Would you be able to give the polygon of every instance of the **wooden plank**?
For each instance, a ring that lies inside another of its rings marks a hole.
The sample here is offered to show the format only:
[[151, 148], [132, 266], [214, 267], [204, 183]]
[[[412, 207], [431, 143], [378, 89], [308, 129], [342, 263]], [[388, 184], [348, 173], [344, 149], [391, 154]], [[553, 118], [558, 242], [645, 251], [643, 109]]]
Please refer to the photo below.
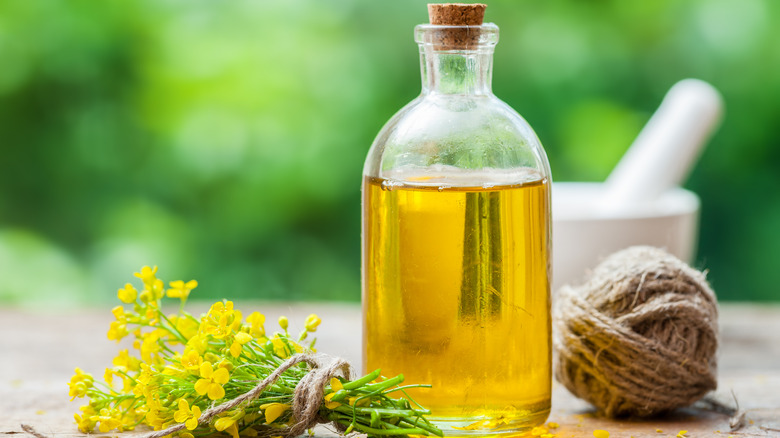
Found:
[[[595, 429], [605, 429], [614, 437], [674, 437], [682, 430], [687, 430], [689, 437], [724, 437], [780, 436], [780, 307], [768, 305], [722, 304], [720, 321], [722, 336], [719, 358], [719, 388], [714, 395], [723, 402], [731, 403], [732, 390], [747, 413], [747, 426], [737, 433], [728, 433], [728, 417], [692, 407], [667, 417], [645, 421], [609, 420], [597, 417], [589, 405], [573, 397], [558, 383], [553, 384], [553, 411], [549, 420], [560, 424], [559, 428], [551, 430], [558, 437], [592, 437]], [[81, 403], [68, 401], [66, 384], [77, 365], [99, 377], [116, 353], [118, 347], [104, 337], [112, 316], [108, 310], [65, 311], [61, 314], [0, 308], [0, 435], [24, 434], [20, 424], [28, 424], [45, 436], [82, 437], [73, 424], [73, 414]], [[294, 327], [298, 327], [309, 313], [318, 313], [324, 321], [317, 334], [319, 350], [342, 356], [359, 366], [361, 331], [360, 306], [355, 304], [300, 303], [296, 304], [264, 303], [240, 303], [236, 306], [245, 311], [259, 310], [268, 316], [270, 328], [273, 317], [286, 314]], [[195, 313], [208, 309], [207, 303], [194, 303], [188, 308]], [[317, 429], [317, 436], [333, 435], [324, 429]], [[136, 433], [121, 435], [130, 438]]]

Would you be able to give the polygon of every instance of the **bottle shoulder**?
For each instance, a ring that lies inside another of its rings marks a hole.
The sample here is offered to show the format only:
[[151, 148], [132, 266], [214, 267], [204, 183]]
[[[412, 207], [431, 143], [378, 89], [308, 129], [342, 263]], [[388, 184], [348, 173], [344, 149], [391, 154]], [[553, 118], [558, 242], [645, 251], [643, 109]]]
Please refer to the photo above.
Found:
[[477, 172], [487, 169], [500, 169], [507, 170], [524, 168], [534, 170], [543, 178], [549, 177], [547, 158], [540, 141], [527, 121], [508, 105], [493, 95], [458, 95], [424, 94], [415, 99], [400, 110], [386, 123], [375, 139], [369, 152], [364, 169], [365, 176], [385, 178], [398, 173], [400, 169], [435, 167]]

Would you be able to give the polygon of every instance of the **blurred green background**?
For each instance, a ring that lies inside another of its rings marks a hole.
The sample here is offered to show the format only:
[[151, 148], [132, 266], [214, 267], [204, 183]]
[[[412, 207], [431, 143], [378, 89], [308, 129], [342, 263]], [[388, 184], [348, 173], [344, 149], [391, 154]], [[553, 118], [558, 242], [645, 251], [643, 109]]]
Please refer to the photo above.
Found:
[[[427, 20], [425, 2], [408, 0], [165, 1], [5, 0], [0, 3], [0, 304], [61, 306], [108, 302], [142, 264], [159, 265], [161, 279], [199, 279], [196, 296], [269, 299], [360, 300], [360, 184], [363, 159], [376, 133], [394, 112], [419, 93], [419, 65], [412, 27]], [[780, 2], [772, 0], [537, 1], [493, 0], [485, 17], [501, 26], [501, 39], [495, 55], [494, 91], [533, 125], [549, 154], [555, 180], [603, 180], [675, 81], [689, 76], [713, 83], [725, 96], [726, 117], [686, 185], [702, 197], [702, 224], [697, 266], [709, 269], [714, 289], [723, 300], [778, 300], [780, 279], [780, 46]]]

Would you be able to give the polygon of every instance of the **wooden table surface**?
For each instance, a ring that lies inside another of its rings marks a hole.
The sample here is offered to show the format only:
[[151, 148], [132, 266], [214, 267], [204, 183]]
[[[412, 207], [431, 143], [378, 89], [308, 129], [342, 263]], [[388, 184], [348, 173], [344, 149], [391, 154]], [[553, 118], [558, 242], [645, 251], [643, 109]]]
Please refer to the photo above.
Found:
[[[612, 437], [676, 437], [681, 430], [688, 430], [687, 437], [725, 437], [780, 436], [780, 307], [773, 305], [743, 304], [723, 304], [721, 308], [720, 325], [722, 341], [719, 351], [719, 386], [714, 396], [725, 403], [733, 404], [732, 391], [746, 413], [746, 426], [734, 433], [729, 433], [728, 416], [690, 407], [669, 417], [640, 421], [618, 421], [599, 418], [588, 405], [569, 394], [565, 388], [553, 382], [553, 410], [549, 419], [561, 426], [550, 431], [557, 437], [592, 437], [595, 429], [606, 429]], [[105, 338], [108, 325], [113, 318], [108, 309], [92, 310], [35, 311], [16, 309], [0, 309], [0, 435], [25, 434], [20, 425], [27, 424], [44, 436], [81, 437], [73, 421], [73, 415], [83, 400], [69, 401], [67, 382], [77, 366], [99, 377], [116, 353], [116, 345]], [[346, 358], [356, 365], [360, 363], [361, 313], [358, 304], [284, 303], [237, 303], [236, 307], [246, 311], [260, 310], [270, 318], [283, 314], [299, 325], [309, 313], [317, 312], [324, 322], [317, 333], [319, 350]], [[209, 307], [204, 303], [195, 303], [187, 307], [194, 314]], [[131, 438], [136, 432], [126, 432], [121, 437]], [[317, 434], [328, 434], [318, 429]]]

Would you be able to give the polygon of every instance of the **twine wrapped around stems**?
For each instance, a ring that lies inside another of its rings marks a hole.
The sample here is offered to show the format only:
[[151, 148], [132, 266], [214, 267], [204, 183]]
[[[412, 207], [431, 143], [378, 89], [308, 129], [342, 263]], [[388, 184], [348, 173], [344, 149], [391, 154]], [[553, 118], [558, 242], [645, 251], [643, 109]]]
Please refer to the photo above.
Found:
[[[339, 374], [347, 379], [351, 379], [351, 365], [345, 360], [337, 357], [333, 358], [322, 354], [295, 354], [280, 365], [266, 378], [261, 381], [251, 390], [236, 398], [205, 410], [198, 419], [198, 424], [206, 424], [217, 415], [233, 408], [245, 402], [258, 398], [266, 388], [274, 383], [285, 371], [302, 362], [310, 365], [310, 371], [300, 381], [295, 389], [292, 407], [293, 417], [293, 426], [281, 429], [272, 429], [272, 435], [291, 437], [299, 436], [309, 429], [320, 423], [326, 423], [330, 421], [319, 416], [319, 409], [323, 400], [324, 388], [330, 379]], [[185, 423], [180, 423], [159, 431], [148, 433], [142, 438], [160, 438], [185, 428]], [[346, 428], [337, 423], [332, 424], [342, 433]], [[326, 359], [330, 362], [324, 365]]]
[[606, 416], [649, 416], [689, 405], [717, 387], [716, 368], [716, 353], [718, 342], [717, 315], [717, 301], [703, 274], [662, 250], [650, 247], [632, 247], [611, 255], [594, 270], [588, 282], [579, 288], [565, 286], [558, 293], [553, 315], [555, 327], [554, 347], [557, 353], [555, 377], [575, 395], [593, 404]]

